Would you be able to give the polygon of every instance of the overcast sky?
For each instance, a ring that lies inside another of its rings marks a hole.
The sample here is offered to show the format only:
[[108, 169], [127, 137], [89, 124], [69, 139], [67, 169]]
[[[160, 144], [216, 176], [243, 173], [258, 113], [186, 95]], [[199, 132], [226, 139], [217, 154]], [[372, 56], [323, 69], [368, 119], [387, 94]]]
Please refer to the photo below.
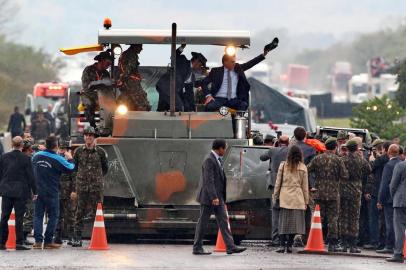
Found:
[[[344, 38], [347, 33], [357, 33], [368, 32], [399, 24], [406, 14], [406, 1], [402, 0], [256, 0], [207, 0], [203, 1], [185, 0], [69, 0], [14, 0], [19, 4], [20, 9], [15, 18], [19, 29], [13, 36], [13, 40], [43, 48], [49, 53], [58, 54], [58, 48], [97, 43], [97, 30], [102, 27], [103, 18], [107, 16], [113, 20], [113, 27], [120, 28], [169, 28], [172, 22], [178, 22], [178, 28], [189, 29], [216, 29], [249, 30], [254, 35], [262, 30], [283, 28], [288, 30], [292, 35], [311, 33], [329, 34], [338, 39]], [[145, 48], [141, 59], [143, 64], [155, 64], [164, 57], [167, 63], [169, 51]]]

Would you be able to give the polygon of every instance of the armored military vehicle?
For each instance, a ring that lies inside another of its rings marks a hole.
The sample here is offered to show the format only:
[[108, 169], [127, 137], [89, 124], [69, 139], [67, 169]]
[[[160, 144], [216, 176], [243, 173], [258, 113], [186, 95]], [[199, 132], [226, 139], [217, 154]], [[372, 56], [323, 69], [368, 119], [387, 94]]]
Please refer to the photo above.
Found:
[[[107, 137], [99, 137], [97, 141], [108, 153], [109, 165], [109, 174], [105, 177], [104, 212], [108, 234], [130, 234], [136, 237], [192, 238], [199, 213], [199, 206], [195, 200], [195, 194], [200, 176], [202, 163], [206, 155], [210, 152], [213, 138], [225, 138], [230, 146], [225, 157], [225, 169], [228, 179], [228, 193], [227, 202], [232, 231], [236, 239], [264, 239], [270, 237], [269, 193], [266, 188], [266, 176], [268, 164], [260, 161], [259, 156], [268, 149], [262, 147], [250, 146], [249, 112], [240, 113], [236, 117], [236, 127], [234, 131], [230, 114], [227, 109], [222, 108], [221, 112], [207, 112], [199, 111], [187, 113], [174, 112], [174, 98], [171, 103], [171, 112], [148, 112], [128, 111], [121, 107], [114, 111], [112, 133]], [[246, 31], [176, 31], [176, 24], [169, 30], [153, 30], [115, 29], [105, 23], [105, 28], [98, 32], [98, 45], [60, 50], [69, 55], [77, 53], [110, 49], [113, 57], [117, 57], [118, 47], [130, 44], [142, 44], [146, 47], [150, 44], [171, 44], [172, 63], [170, 69], [174, 78], [175, 45], [180, 44], [211, 46], [233, 46], [237, 48], [248, 48], [250, 44], [250, 34]], [[163, 67], [141, 67], [142, 84], [151, 103], [155, 109], [157, 93], [154, 86], [159, 77], [168, 69]], [[210, 236], [214, 238], [218, 232], [213, 215], [210, 225]], [[76, 122], [78, 115], [76, 108], [77, 104], [71, 102], [71, 109], [76, 112], [71, 114], [71, 121]], [[113, 66], [111, 74], [115, 74]], [[77, 95], [73, 92], [69, 95]]]

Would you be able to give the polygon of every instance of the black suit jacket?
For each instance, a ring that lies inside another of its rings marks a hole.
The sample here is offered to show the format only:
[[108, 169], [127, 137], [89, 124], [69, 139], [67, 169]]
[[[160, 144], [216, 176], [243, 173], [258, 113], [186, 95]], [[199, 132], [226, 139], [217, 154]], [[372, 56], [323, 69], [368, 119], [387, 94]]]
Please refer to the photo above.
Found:
[[[178, 48], [176, 54], [176, 89], [177, 93], [181, 93], [183, 88], [184, 88], [186, 79], [191, 75], [191, 62], [182, 53]], [[169, 71], [162, 75], [156, 84], [156, 88], [158, 92], [168, 98], [169, 98], [170, 94], [170, 73]]]
[[14, 151], [4, 154], [0, 157], [0, 196], [2, 196], [14, 198], [27, 199], [31, 197], [31, 192], [36, 195], [36, 187], [31, 160], [31, 159], [20, 151], [14, 149]]
[[[265, 58], [262, 54], [243, 64], [236, 64], [234, 70], [238, 74], [237, 94], [237, 98], [245, 102], [248, 102], [249, 96], [250, 85], [248, 82], [244, 72], [259, 63], [265, 59]], [[205, 96], [209, 95], [216, 96], [220, 89], [223, 81], [224, 73], [224, 67], [212, 68], [208, 76], [202, 81], [201, 85], [203, 89]], [[211, 84], [211, 88], [209, 91], [208, 85]]]
[[394, 169], [397, 163], [401, 162], [402, 161], [398, 158], [394, 158], [388, 161], [384, 167], [382, 174], [382, 179], [380, 185], [378, 196], [378, 202], [382, 204], [391, 205], [392, 205], [393, 202], [393, 198], [391, 197], [390, 190], [390, 185], [393, 174]]
[[202, 171], [197, 192], [197, 200], [200, 204], [207, 205], [212, 205], [212, 201], [217, 198], [220, 200], [220, 204], [224, 204], [226, 200], [226, 192], [227, 180], [224, 172], [216, 158], [214, 154], [210, 153], [206, 158], [202, 166]]

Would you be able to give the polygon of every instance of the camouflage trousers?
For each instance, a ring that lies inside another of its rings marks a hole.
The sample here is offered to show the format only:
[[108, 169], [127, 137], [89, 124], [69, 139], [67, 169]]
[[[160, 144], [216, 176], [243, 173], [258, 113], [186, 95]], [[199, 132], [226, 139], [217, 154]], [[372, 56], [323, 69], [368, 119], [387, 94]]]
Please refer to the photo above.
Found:
[[137, 80], [129, 79], [130, 80], [126, 81], [121, 89], [121, 95], [119, 98], [119, 103], [123, 103], [127, 105], [129, 110], [134, 111], [150, 111], [151, 107], [147, 98], [147, 94], [146, 93], [142, 88], [140, 81], [141, 80]]
[[361, 201], [361, 194], [352, 194], [355, 196], [351, 196], [341, 197], [340, 200], [339, 220], [340, 232], [340, 236], [344, 238], [357, 238], [359, 233], [359, 221]]
[[23, 224], [23, 230], [24, 234], [29, 234], [32, 232], [33, 228], [34, 210], [34, 204], [32, 200], [27, 200], [26, 207], [26, 212], [24, 213]]
[[75, 219], [75, 215], [77, 206], [77, 201], [72, 201], [69, 197], [67, 198], [61, 198], [60, 201], [60, 212], [58, 224], [56, 232], [57, 237], [61, 239], [65, 238], [69, 239], [73, 237]]
[[86, 119], [92, 127], [96, 128], [96, 123], [95, 114], [96, 110], [98, 107], [98, 102], [97, 98], [83, 97], [82, 96], [82, 100], [85, 106], [85, 115]]
[[327, 231], [327, 239], [330, 240], [334, 240], [338, 239], [339, 234], [338, 223], [340, 204], [339, 200], [316, 200], [316, 203], [320, 205], [321, 218], [323, 226], [323, 231]]
[[103, 192], [100, 190], [78, 190], [77, 195], [78, 195], [77, 202], [77, 208], [75, 216], [75, 221], [74, 230], [75, 238], [81, 239], [83, 230], [84, 222], [94, 222], [96, 212], [97, 208], [97, 204], [102, 201], [102, 196]]

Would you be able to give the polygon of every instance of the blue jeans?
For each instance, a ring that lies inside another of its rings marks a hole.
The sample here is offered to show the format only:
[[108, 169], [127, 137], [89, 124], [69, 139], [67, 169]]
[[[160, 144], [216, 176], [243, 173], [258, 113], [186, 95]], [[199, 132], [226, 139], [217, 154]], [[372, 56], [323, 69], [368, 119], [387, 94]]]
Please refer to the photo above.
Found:
[[373, 196], [369, 202], [368, 210], [369, 218], [369, 244], [376, 245], [380, 244], [379, 243], [379, 233], [380, 235], [379, 226], [379, 211], [377, 207], [377, 198]]
[[[34, 237], [36, 243], [43, 243], [48, 244], [53, 242], [53, 237], [58, 223], [59, 215], [59, 196], [42, 196], [40, 194], [35, 202], [34, 223]], [[48, 215], [48, 221], [45, 233], [45, 239], [43, 236], [43, 222], [45, 211]]]

